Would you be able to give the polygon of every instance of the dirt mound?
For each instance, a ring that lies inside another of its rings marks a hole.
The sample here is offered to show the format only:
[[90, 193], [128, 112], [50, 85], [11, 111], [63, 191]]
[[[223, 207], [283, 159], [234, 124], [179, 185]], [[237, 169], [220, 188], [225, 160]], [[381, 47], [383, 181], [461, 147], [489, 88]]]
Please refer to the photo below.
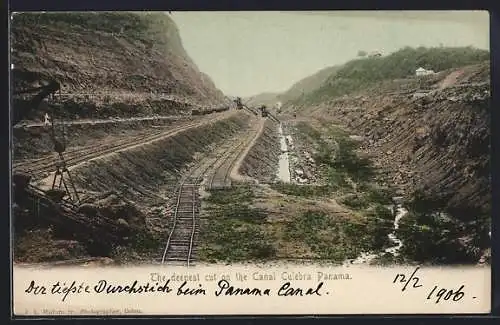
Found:
[[15, 258], [16, 262], [31, 263], [35, 263], [43, 261], [48, 262], [63, 260], [69, 260], [81, 257], [82, 256], [88, 256], [84, 245], [74, 240], [68, 240], [54, 239], [53, 233], [52, 229], [38, 229], [29, 232], [29, 235], [25, 236], [20, 235], [15, 237], [15, 244], [14, 248], [15, 252]]
[[89, 217], [100, 215], [115, 221], [119, 224], [132, 229], [144, 229], [146, 225], [144, 215], [133, 203], [126, 199], [117, 195], [116, 193], [109, 193], [104, 197], [99, 198], [91, 203], [87, 203], [80, 206], [80, 211], [85, 213]]
[[82, 12], [80, 13], [24, 13], [15, 15], [12, 22], [12, 56], [14, 89], [24, 89], [39, 86], [41, 79], [54, 79], [61, 83], [61, 92], [64, 96], [58, 99], [65, 109], [70, 108], [77, 114], [85, 107], [84, 116], [102, 116], [115, 114], [121, 110], [127, 110], [129, 115], [135, 115], [143, 110], [168, 113], [174, 113], [187, 107], [171, 107], [176, 100], [189, 98], [190, 102], [208, 105], [221, 103], [224, 99], [222, 92], [216, 88], [210, 78], [200, 72], [183, 48], [177, 27], [167, 14], [159, 13], [132, 13]]

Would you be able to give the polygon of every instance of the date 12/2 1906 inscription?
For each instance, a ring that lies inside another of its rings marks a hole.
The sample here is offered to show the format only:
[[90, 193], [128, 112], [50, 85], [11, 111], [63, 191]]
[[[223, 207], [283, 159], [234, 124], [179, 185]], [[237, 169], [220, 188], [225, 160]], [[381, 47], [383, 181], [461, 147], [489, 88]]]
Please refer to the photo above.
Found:
[[[452, 289], [442, 288], [436, 284], [428, 293], [426, 300], [433, 300], [435, 304], [437, 304], [443, 301], [450, 301], [457, 302], [464, 298], [465, 294], [464, 290], [465, 286], [463, 284], [457, 288], [459, 289]], [[408, 275], [400, 273], [396, 275], [392, 283], [398, 285], [402, 285], [401, 291], [403, 292], [408, 289], [416, 289], [420, 288], [424, 286], [422, 278], [416, 275], [420, 268], [416, 267], [411, 275]], [[477, 299], [474, 295], [471, 299]]]

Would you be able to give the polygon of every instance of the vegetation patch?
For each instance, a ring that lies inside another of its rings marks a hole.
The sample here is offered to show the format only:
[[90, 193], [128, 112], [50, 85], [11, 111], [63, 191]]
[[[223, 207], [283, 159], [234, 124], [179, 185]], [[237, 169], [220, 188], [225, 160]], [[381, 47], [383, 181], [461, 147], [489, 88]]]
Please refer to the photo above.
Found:
[[250, 187], [243, 186], [239, 186], [226, 190], [221, 190], [211, 191], [211, 195], [205, 200], [208, 203], [206, 219], [202, 226], [199, 254], [199, 259], [211, 262], [223, 261], [228, 262], [269, 259], [274, 258], [276, 253], [273, 244], [273, 238], [266, 234], [264, 227], [266, 223], [266, 216], [264, 212], [260, 210], [250, 206], [254, 194]]
[[255, 195], [251, 188], [247, 186], [237, 186], [227, 190], [225, 189], [221, 190], [214, 190], [210, 191], [210, 196], [206, 198], [206, 201], [213, 204], [225, 204], [229, 202], [238, 203], [246, 203], [251, 202]]
[[357, 221], [352, 220], [335, 218], [324, 212], [312, 211], [306, 211], [290, 220], [286, 225], [286, 234], [285, 239], [289, 241], [304, 241], [318, 257], [325, 260], [342, 262], [347, 259], [353, 259], [363, 252], [372, 251], [378, 251], [386, 247], [390, 244], [387, 236], [390, 231], [391, 220], [385, 220], [377, 218], [363, 218]]
[[271, 188], [283, 194], [296, 196], [303, 197], [322, 197], [328, 195], [332, 192], [331, 188], [327, 185], [323, 186], [311, 185], [301, 185], [290, 183], [279, 182], [271, 184]]
[[435, 264], [468, 264], [477, 262], [484, 251], [491, 246], [489, 234], [491, 219], [489, 212], [476, 211], [476, 219], [468, 222], [464, 222], [452, 217], [443, 207], [448, 203], [444, 200], [433, 198], [428, 198], [420, 192], [416, 192], [408, 205], [410, 212], [401, 221], [397, 234], [398, 238], [402, 239], [404, 244], [400, 252], [404, 260]]
[[489, 51], [470, 47], [438, 47], [432, 48], [420, 47], [416, 48], [407, 47], [383, 57], [368, 57], [360, 58], [350, 61], [334, 70], [330, 76], [320, 86], [294, 101], [295, 104], [308, 104], [321, 102], [325, 100], [356, 92], [386, 80], [390, 80], [413, 77], [417, 68], [422, 67], [426, 69], [431, 69], [437, 72], [450, 69], [478, 63], [489, 60], [490, 56]]
[[113, 247], [110, 255], [116, 263], [123, 263], [140, 259], [145, 260], [150, 260], [157, 256], [160, 249], [165, 242], [165, 235], [153, 233], [147, 230], [139, 230], [130, 237], [127, 245], [118, 245]]

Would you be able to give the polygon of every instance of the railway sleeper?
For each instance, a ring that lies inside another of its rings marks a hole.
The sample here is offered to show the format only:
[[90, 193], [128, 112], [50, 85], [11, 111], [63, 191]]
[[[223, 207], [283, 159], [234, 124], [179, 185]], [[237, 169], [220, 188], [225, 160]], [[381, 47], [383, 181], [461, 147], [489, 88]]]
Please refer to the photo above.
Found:
[[190, 240], [186, 240], [182, 239], [183, 240], [172, 240], [170, 241], [170, 245], [188, 245], [190, 244]]
[[[187, 257], [189, 253], [189, 247], [185, 246], [184, 249], [177, 249], [169, 248], [169, 250], [167, 254], [166, 253], [166, 257]], [[196, 256], [197, 251], [195, 249], [191, 249], [191, 256]]]
[[197, 213], [200, 212], [199, 206], [196, 206], [194, 210], [194, 212], [192, 208], [190, 210], [189, 208], [184, 210], [185, 209], [179, 210], [181, 209], [177, 210], [178, 215], [179, 214], [184, 214], [182, 215], [192, 214], [193, 212]]
[[188, 200], [186, 199], [182, 200], [182, 198], [179, 202], [178, 206], [182, 205], [185, 206], [193, 206], [193, 202], [194, 204], [195, 205], [197, 204], [195, 203], [199, 200], [192, 200], [194, 199]]
[[185, 256], [183, 257], [168, 257], [165, 259], [166, 261], [179, 262], [187, 262], [187, 257]]
[[[174, 234], [172, 236], [171, 240], [186, 240], [190, 238], [193, 232], [192, 228], [187, 228], [183, 229], [180, 229], [176, 230]], [[196, 229], [196, 227], [194, 232], [196, 236], [197, 233], [199, 233], [199, 229]]]
[[194, 223], [196, 228], [197, 226], [197, 222], [193, 222], [193, 218], [192, 214], [188, 214], [190, 215], [178, 215], [176, 220], [175, 222], [175, 226], [176, 230], [179, 229], [183, 228], [187, 228], [192, 229], [193, 227], [193, 225]]
[[[192, 235], [192, 231], [187, 231], [182, 234], [178, 234], [172, 237], [171, 240], [175, 241], [180, 240], [190, 240], [190, 239]], [[195, 230], [194, 239], [193, 237], [193, 242], [197, 241], [195, 239], [199, 233], [198, 234]]]
[[[186, 247], [173, 247], [169, 248], [169, 252], [168, 252], [167, 256], [171, 257], [172, 256], [187, 256], [187, 253], [188, 255], [190, 250], [189, 246], [184, 246]], [[193, 255], [195, 251], [195, 250], [191, 248], [191, 255]]]

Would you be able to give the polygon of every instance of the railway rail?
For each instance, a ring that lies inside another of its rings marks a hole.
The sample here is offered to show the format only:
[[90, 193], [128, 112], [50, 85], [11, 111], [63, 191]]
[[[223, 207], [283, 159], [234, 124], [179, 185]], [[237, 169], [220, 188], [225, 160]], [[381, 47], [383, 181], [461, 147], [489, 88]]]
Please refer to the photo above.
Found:
[[[107, 144], [97, 144], [86, 147], [82, 149], [74, 149], [66, 151], [64, 156], [68, 167], [74, 167], [74, 166], [92, 159], [123, 150], [148, 142], [153, 142], [164, 138], [179, 132], [200, 126], [211, 122], [208, 120], [203, 121], [188, 123], [167, 131], [157, 131], [151, 134], [137, 136], [132, 139], [126, 139], [120, 140]], [[33, 175], [38, 175], [54, 171], [58, 160], [55, 154], [40, 158], [20, 161], [13, 164], [13, 169], [29, 173]]]
[[[232, 185], [232, 181], [230, 177], [230, 173], [243, 152], [244, 148], [249, 147], [254, 139], [258, 132], [258, 130], [256, 134], [251, 134], [241, 141], [233, 151], [229, 154], [230, 156], [219, 164], [217, 168], [211, 176], [208, 187], [210, 189], [219, 189], [230, 188]], [[260, 136], [264, 136], [261, 133]]]
[[223, 187], [232, 186], [230, 178], [230, 173], [244, 148], [251, 142], [253, 136], [247, 136], [244, 140], [240, 141], [226, 150], [221, 156], [213, 158], [205, 164], [198, 166], [183, 179], [181, 181], [177, 191], [177, 198], [173, 218], [172, 227], [167, 240], [160, 263], [165, 264], [168, 262], [182, 262], [190, 266], [195, 259], [196, 252], [195, 245], [195, 238], [199, 231], [199, 218], [200, 206], [199, 189], [202, 181], [207, 171], [215, 167], [208, 180], [208, 188], [213, 189], [215, 184], [223, 184]]
[[240, 149], [244, 148], [245, 141], [241, 141], [227, 156], [226, 159], [221, 160], [221, 161], [211, 175], [208, 184], [208, 189], [221, 189], [231, 187], [232, 183], [231, 184], [230, 173], [236, 162], [239, 157]]

